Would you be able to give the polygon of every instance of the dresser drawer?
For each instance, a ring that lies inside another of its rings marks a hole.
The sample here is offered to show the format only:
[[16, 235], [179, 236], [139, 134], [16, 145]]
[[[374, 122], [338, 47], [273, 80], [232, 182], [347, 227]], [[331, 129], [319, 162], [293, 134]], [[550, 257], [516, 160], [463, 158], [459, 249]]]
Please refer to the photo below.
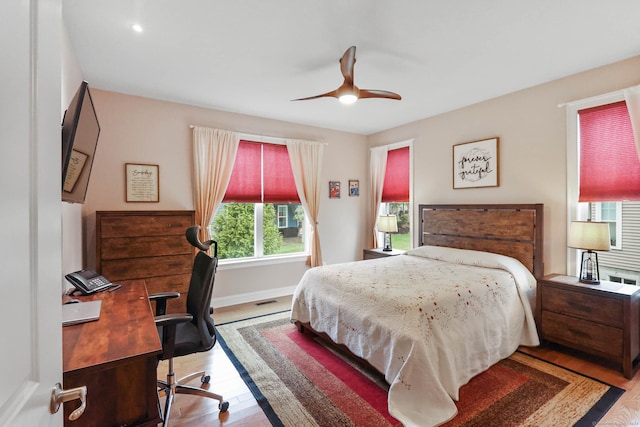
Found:
[[623, 302], [619, 299], [605, 297], [601, 296], [595, 297], [589, 294], [571, 291], [548, 286], [545, 286], [542, 293], [542, 310], [552, 311], [578, 317], [587, 320], [616, 328], [623, 328]]
[[174, 236], [127, 237], [102, 238], [101, 243], [101, 256], [102, 260], [108, 260], [128, 258], [142, 258], [166, 255], [173, 255], [182, 254], [193, 255], [193, 248], [186, 239], [180, 235], [178, 239]]
[[173, 236], [177, 236], [184, 240], [185, 230], [194, 224], [193, 216], [191, 214], [175, 215], [163, 215], [160, 211], [156, 214], [142, 215], [136, 215], [129, 213], [125, 213], [121, 215], [102, 216], [99, 218], [101, 235], [96, 237], [102, 238], [121, 237]]
[[556, 313], [543, 310], [541, 322], [542, 334], [544, 338], [549, 340], [611, 359], [616, 360], [622, 360], [623, 352], [623, 330], [616, 328]]

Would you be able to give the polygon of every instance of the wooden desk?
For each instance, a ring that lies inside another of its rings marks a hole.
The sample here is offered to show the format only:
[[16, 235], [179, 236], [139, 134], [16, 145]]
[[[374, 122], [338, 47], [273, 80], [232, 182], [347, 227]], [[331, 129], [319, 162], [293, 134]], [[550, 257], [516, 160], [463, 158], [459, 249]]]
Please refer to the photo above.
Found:
[[144, 281], [123, 282], [121, 288], [113, 292], [102, 292], [95, 295], [78, 297], [82, 301], [102, 299], [100, 320], [63, 327], [63, 388], [68, 389], [85, 385], [87, 389], [87, 405], [84, 414], [75, 421], [68, 421], [69, 414], [79, 406], [79, 401], [64, 403], [65, 426], [118, 426], [127, 425], [156, 426], [161, 420], [158, 409], [156, 356], [162, 350]]

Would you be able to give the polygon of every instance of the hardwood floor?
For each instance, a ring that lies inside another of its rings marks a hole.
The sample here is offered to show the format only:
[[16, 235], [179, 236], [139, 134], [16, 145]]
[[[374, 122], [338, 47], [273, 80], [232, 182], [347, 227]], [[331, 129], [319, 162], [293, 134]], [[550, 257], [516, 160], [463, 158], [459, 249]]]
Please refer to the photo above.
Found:
[[[242, 379], [220, 346], [217, 344], [211, 351], [175, 359], [174, 365], [177, 378], [204, 368], [211, 376], [210, 390], [223, 395], [229, 403], [229, 411], [221, 414], [218, 409], [218, 401], [187, 395], [178, 395], [171, 412], [170, 425], [175, 427], [212, 426], [238, 427], [242, 426], [259, 427], [267, 427], [271, 425]], [[522, 351], [604, 382], [627, 390], [600, 422], [598, 426], [623, 426], [640, 425], [640, 371], [631, 379], [626, 379], [615, 366], [606, 366], [596, 363], [587, 356], [573, 353], [569, 350], [549, 345], [541, 348], [521, 348]], [[290, 309], [291, 297], [283, 297], [260, 303], [253, 303], [216, 309], [213, 315], [217, 324]], [[161, 363], [158, 369], [159, 378], [166, 376], [166, 363]], [[191, 385], [198, 386], [200, 381], [194, 380]]]
[[[203, 369], [212, 377], [208, 388], [212, 391], [222, 395], [225, 400], [229, 402], [229, 410], [225, 413], [220, 413], [218, 406], [218, 401], [190, 395], [176, 395], [170, 416], [170, 426], [175, 427], [215, 426], [238, 427], [244, 426], [259, 427], [267, 427], [272, 425], [269, 421], [220, 345], [216, 344], [209, 352], [181, 357], [174, 360], [174, 369], [178, 378]], [[265, 301], [215, 309], [213, 317], [216, 323], [220, 324], [266, 314], [287, 310], [291, 308], [291, 297], [284, 297]], [[165, 378], [167, 371], [167, 362], [162, 362], [158, 367], [158, 378]], [[197, 379], [188, 384], [198, 387], [201, 382]], [[165, 405], [162, 398], [161, 405]]]

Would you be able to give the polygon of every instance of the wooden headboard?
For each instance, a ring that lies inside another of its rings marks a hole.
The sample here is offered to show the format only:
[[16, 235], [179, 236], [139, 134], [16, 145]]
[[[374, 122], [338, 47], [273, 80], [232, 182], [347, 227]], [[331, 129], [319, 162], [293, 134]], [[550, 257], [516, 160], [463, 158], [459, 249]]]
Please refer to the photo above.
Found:
[[421, 245], [443, 246], [484, 251], [510, 256], [518, 260], [530, 270], [536, 278], [543, 277], [543, 204], [499, 204], [477, 205], [466, 204], [458, 205], [425, 205], [419, 205], [420, 230], [419, 241]]

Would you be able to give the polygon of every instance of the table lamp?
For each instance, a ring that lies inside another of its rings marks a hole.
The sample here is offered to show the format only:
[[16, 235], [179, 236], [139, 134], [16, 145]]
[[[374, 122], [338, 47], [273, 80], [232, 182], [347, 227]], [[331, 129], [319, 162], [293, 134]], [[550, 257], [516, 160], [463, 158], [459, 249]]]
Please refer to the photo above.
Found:
[[610, 245], [609, 224], [605, 222], [579, 221], [571, 221], [568, 242], [568, 246], [572, 248], [587, 250], [582, 253], [579, 281], [583, 283], [592, 284], [599, 284], [600, 282], [598, 259], [596, 251], [610, 251]]
[[384, 247], [382, 251], [392, 251], [391, 237], [390, 233], [398, 232], [396, 215], [380, 215], [378, 222], [378, 230], [385, 233]]

